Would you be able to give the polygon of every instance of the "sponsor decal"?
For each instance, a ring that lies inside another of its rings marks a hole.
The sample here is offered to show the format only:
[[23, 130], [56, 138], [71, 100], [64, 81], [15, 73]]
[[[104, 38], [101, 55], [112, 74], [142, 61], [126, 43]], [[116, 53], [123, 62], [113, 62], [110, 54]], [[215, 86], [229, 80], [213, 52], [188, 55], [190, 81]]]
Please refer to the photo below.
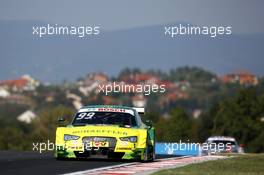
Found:
[[87, 108], [81, 109], [78, 111], [79, 113], [84, 112], [115, 112], [128, 113], [132, 115], [134, 115], [134, 111], [131, 109], [116, 108], [106, 107], [103, 107], [99, 108]]
[[86, 129], [88, 130], [83, 130], [73, 131], [72, 134], [77, 134], [88, 133], [86, 134], [90, 133], [94, 133], [92, 134], [97, 133], [105, 133], [109, 134], [124, 135], [128, 135], [128, 133], [124, 131], [125, 132], [120, 131], [110, 130], [104, 130], [96, 129], [98, 130], [90, 129], [91, 130]]
[[128, 142], [126, 141], [120, 141], [120, 145], [123, 146], [127, 146], [128, 144]]

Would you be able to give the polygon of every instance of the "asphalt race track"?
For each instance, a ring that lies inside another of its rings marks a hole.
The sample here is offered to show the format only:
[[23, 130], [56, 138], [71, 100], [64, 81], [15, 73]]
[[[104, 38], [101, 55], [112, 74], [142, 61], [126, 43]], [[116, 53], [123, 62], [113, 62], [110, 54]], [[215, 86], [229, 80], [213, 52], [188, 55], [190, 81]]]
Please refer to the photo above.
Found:
[[0, 174], [35, 174], [39, 175], [54, 174], [59, 174], [66, 173], [83, 170], [108, 166], [119, 165], [117, 164], [128, 163], [126, 162], [118, 161], [96, 160], [75, 160], [59, 161], [53, 158], [52, 153], [44, 153], [40, 154], [37, 152], [12, 152], [0, 152]]
[[52, 153], [48, 152], [49, 153], [28, 152], [6, 151], [0, 151], [0, 175], [9, 174], [28, 174], [26, 175], [33, 174], [41, 175], [52, 174], [60, 174], [73, 172], [91, 169], [117, 165], [128, 163], [128, 161], [102, 160], [98, 159], [90, 160], [75, 160], [59, 161], [53, 158]]

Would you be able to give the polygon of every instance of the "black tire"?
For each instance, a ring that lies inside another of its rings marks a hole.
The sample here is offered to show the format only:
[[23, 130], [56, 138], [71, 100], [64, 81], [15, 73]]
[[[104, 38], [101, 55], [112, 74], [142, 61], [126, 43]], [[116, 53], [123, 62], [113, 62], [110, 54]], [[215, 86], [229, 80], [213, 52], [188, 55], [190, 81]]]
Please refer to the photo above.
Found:
[[155, 135], [154, 138], [154, 143], [153, 141], [154, 145], [151, 145], [151, 156], [150, 160], [151, 162], [155, 161], [156, 156], [155, 151]]
[[154, 145], [150, 145], [149, 137], [147, 135], [147, 145], [144, 155], [145, 153], [144, 158], [145, 159], [141, 161], [143, 162], [153, 162], [155, 159], [155, 138], [154, 141]]

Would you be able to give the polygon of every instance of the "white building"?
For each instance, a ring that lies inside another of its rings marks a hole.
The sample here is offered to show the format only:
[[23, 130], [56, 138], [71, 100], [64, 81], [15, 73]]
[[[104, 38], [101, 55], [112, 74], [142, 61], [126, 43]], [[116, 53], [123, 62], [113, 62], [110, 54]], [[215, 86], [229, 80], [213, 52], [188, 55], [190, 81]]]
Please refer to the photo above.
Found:
[[37, 117], [36, 114], [29, 110], [26, 111], [18, 116], [17, 119], [18, 120], [25, 123], [29, 123], [27, 124], [31, 123], [31, 121]]
[[6, 89], [2, 88], [0, 88], [0, 98], [5, 98], [9, 96], [10, 96], [10, 94]]

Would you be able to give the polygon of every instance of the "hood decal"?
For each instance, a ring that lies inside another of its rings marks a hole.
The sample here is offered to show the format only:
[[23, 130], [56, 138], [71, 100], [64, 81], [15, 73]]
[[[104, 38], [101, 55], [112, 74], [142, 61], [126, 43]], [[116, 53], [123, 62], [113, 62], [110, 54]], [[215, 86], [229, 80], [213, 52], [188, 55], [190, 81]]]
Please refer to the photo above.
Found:
[[109, 134], [124, 135], [128, 135], [128, 133], [124, 131], [121, 131], [109, 129], [80, 129], [82, 130], [77, 130], [72, 132], [72, 134], [79, 134], [88, 133], [92, 134], [91, 133], [97, 134], [101, 133], [102, 134], [106, 133], [104, 134]]

